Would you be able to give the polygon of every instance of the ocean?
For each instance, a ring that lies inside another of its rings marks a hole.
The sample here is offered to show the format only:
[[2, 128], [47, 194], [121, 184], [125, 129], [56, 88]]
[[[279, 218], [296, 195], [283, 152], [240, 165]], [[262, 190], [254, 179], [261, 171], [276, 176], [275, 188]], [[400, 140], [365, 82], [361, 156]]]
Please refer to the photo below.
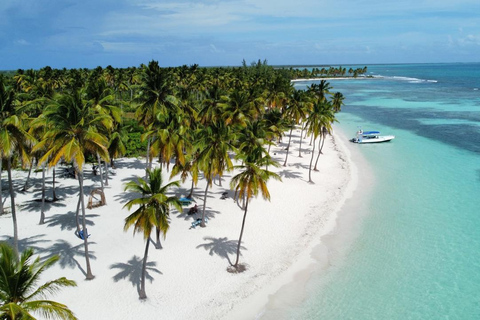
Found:
[[[374, 184], [362, 185], [362, 167], [358, 168], [360, 172], [359, 190], [365, 187], [367, 194], [359, 193], [361, 206], [346, 206], [349, 212], [340, 213], [358, 216], [355, 235], [343, 249], [330, 252], [329, 267], [314, 271], [305, 288], [306, 298], [298, 305], [285, 304], [281, 309], [267, 310], [260, 319], [480, 319], [480, 63], [452, 64], [422, 64], [368, 65], [368, 74], [376, 77], [359, 80], [329, 80], [334, 92], [339, 91], [346, 97], [345, 104], [337, 117], [341, 131], [353, 137], [360, 126], [363, 130], [377, 130], [397, 137], [391, 142], [371, 145], [350, 144], [345, 136], [345, 142], [365, 159], [373, 177]], [[296, 83], [297, 88], [303, 88], [309, 83]]]

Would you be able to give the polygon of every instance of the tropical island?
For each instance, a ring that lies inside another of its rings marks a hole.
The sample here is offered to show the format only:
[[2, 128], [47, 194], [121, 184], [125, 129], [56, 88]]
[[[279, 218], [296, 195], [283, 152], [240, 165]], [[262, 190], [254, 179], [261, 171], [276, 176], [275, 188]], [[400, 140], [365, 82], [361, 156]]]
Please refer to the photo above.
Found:
[[[155, 60], [136, 68], [57, 69], [21, 70], [0, 76], [0, 191], [0, 240], [10, 261], [17, 260], [25, 252], [48, 264], [40, 278], [44, 283], [60, 276], [65, 287], [56, 299], [62, 304], [56, 315], [60, 318], [140, 318], [159, 313], [167, 319], [235, 318], [262, 307], [268, 295], [297, 270], [312, 262], [309, 251], [334, 226], [336, 213], [349, 193], [353, 172], [348, 155], [332, 130], [336, 113], [341, 111], [344, 96], [324, 80], [303, 90], [294, 89], [292, 79], [329, 74], [328, 69], [275, 68], [262, 61], [239, 67], [200, 68], [196, 65], [162, 69]], [[0, 295], [0, 314], [7, 319], [29, 312], [35, 317], [45, 315], [45, 306], [20, 299], [12, 292]], [[351, 71], [353, 77], [366, 72], [366, 68]], [[345, 68], [334, 68], [331, 75], [341, 75]], [[6, 283], [0, 281], [0, 292], [5, 292]], [[65, 312], [65, 305], [74, 313]]]

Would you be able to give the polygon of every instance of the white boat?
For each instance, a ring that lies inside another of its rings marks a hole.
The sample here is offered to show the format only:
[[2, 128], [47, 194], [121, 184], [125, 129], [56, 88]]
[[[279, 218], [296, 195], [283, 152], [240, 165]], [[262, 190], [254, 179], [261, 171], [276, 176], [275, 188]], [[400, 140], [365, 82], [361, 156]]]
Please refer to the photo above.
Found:
[[356, 132], [356, 137], [349, 140], [355, 143], [375, 143], [386, 142], [390, 141], [396, 137], [392, 135], [389, 135], [381, 136], [379, 131], [366, 131], [360, 130]]

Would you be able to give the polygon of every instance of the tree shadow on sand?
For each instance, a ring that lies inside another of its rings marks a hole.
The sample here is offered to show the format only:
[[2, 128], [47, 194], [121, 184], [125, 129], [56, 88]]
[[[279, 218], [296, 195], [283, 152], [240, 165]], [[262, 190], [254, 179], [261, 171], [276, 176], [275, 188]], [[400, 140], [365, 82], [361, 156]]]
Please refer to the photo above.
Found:
[[[212, 256], [215, 254], [228, 261], [231, 266], [232, 264], [228, 254], [236, 254], [238, 244], [238, 240], [230, 240], [226, 237], [221, 238], [205, 237], [203, 239], [210, 242], [199, 245], [195, 248], [204, 248], [206, 251], [209, 250], [209, 254]], [[240, 250], [248, 250], [244, 246], [240, 246]]]
[[142, 159], [138, 158], [133, 161], [130, 160], [132, 159], [122, 158], [118, 158], [120, 159], [115, 159], [115, 168], [116, 170], [120, 170], [124, 168], [133, 169], [145, 169], [146, 166], [145, 159], [141, 158]]
[[[60, 226], [61, 230], [72, 230], [76, 229], [76, 221], [75, 212], [71, 211], [64, 214], [57, 214], [47, 217], [46, 221], [47, 227], [53, 227]], [[87, 226], [92, 226], [96, 224], [92, 221], [87, 218], [94, 218], [100, 216], [97, 214], [85, 214], [86, 220], [85, 222]], [[81, 223], [82, 216], [80, 214], [79, 218]]]
[[[40, 239], [46, 235], [44, 234], [38, 234], [40, 235], [30, 236], [32, 237], [23, 238], [18, 240], [18, 246], [19, 252], [23, 252], [24, 250], [28, 248], [32, 248], [34, 251], [34, 253], [41, 253], [43, 249], [42, 247], [36, 244], [50, 242], [50, 240]], [[13, 246], [13, 238], [8, 236], [3, 236], [1, 237], [5, 239], [1, 241], [4, 241], [8, 243]]]
[[281, 178], [292, 179], [297, 179], [302, 177], [300, 173], [301, 172], [295, 172], [287, 169], [283, 169], [285, 170], [282, 170], [277, 173]]
[[[20, 207], [22, 211], [35, 212], [41, 212], [41, 200], [37, 199], [29, 201], [28, 201], [18, 206]], [[47, 198], [45, 202], [45, 213], [46, 213], [53, 207], [59, 208], [60, 207], [65, 207], [67, 206], [63, 203], [59, 202], [58, 201], [54, 202], [50, 199]]]
[[[43, 250], [46, 255], [42, 256], [41, 260], [45, 260], [57, 255], [59, 256], [59, 263], [63, 270], [67, 267], [73, 269], [78, 268], [86, 277], [86, 273], [76, 258], [78, 257], [83, 258], [85, 257], [84, 245], [83, 243], [73, 246], [68, 242], [62, 239], [60, 239], [54, 244]], [[95, 260], [96, 258], [92, 251], [89, 251], [89, 258]], [[93, 242], [89, 242], [90, 245], [95, 243]]]
[[[127, 279], [137, 288], [137, 292], [140, 292], [140, 288], [142, 271], [143, 258], [138, 257], [135, 255], [126, 263], [116, 263], [111, 265], [109, 269], [120, 269], [120, 272], [116, 274], [113, 278], [115, 282], [122, 280]], [[147, 262], [146, 271], [146, 279], [152, 283], [154, 279], [150, 273], [156, 273], [162, 275], [164, 274], [156, 268], [156, 261], [151, 261]]]

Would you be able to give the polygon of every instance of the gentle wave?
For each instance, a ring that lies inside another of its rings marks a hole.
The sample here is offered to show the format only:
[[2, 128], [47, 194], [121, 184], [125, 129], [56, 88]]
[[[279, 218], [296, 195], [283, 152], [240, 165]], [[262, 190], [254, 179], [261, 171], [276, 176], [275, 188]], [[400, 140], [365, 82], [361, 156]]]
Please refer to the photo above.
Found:
[[439, 81], [435, 80], [431, 80], [415, 78], [411, 77], [397, 76], [378, 76], [387, 79], [402, 81], [407, 81], [411, 83], [436, 83]]

